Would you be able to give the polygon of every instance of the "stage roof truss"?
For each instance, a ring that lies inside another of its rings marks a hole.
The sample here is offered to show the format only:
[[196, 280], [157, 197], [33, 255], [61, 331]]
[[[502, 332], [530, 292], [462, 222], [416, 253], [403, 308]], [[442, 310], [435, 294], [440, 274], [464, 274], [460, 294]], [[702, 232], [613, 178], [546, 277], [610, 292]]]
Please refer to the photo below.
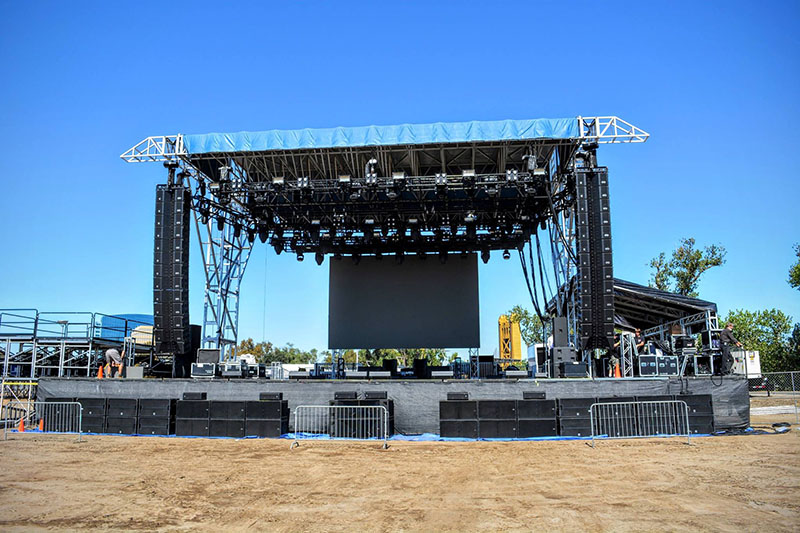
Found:
[[[590, 141], [607, 144], [612, 143], [639, 143], [644, 142], [650, 137], [647, 132], [616, 116], [600, 116], [588, 117], [580, 116], [575, 119], [577, 133], [551, 140], [556, 140], [568, 143], [580, 143]], [[185, 147], [183, 134], [148, 137], [123, 153], [120, 157], [127, 162], [139, 162], [170, 161], [188, 156], [192, 153]], [[541, 141], [547, 137], [531, 137], [531, 141]], [[333, 147], [318, 147], [324, 151]], [[228, 154], [233, 155], [233, 151], [223, 151]], [[376, 143], [372, 146], [380, 146], [382, 143]], [[409, 128], [414, 125], [403, 125]], [[312, 132], [315, 130], [302, 130]]]

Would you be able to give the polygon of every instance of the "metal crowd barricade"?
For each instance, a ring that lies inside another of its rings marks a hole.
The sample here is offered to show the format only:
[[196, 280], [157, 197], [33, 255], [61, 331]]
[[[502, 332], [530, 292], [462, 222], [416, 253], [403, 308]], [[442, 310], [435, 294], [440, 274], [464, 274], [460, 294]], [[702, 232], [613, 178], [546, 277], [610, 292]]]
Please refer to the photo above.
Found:
[[22, 423], [27, 430], [36, 430], [40, 428], [44, 432], [67, 433], [77, 433], [79, 443], [82, 439], [82, 405], [78, 402], [12, 402], [3, 405], [0, 414], [4, 428], [4, 440], [7, 440], [9, 429], [16, 430]]
[[592, 430], [592, 447], [596, 437], [611, 438], [639, 438], [663, 436], [685, 436], [688, 444], [690, 440], [689, 413], [687, 404], [683, 401], [677, 400], [660, 401], [593, 403], [590, 408], [590, 419]]
[[388, 410], [383, 406], [298, 406], [294, 411], [294, 440], [291, 447], [298, 446], [301, 439], [335, 438], [355, 440], [363, 440], [380, 439], [384, 441], [383, 447], [388, 449], [389, 427]]

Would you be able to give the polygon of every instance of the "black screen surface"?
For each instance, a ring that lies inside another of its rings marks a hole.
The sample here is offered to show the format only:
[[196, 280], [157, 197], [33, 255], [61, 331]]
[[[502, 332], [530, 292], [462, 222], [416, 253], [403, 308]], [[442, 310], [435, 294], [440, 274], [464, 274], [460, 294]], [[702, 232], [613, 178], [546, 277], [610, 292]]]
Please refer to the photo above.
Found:
[[420, 348], [461, 348], [478, 347], [480, 343], [478, 297], [477, 254], [470, 254], [466, 257], [451, 255], [443, 265], [435, 256], [423, 260], [416, 257], [407, 257], [400, 265], [390, 256], [377, 261], [374, 257], [363, 257], [358, 265], [348, 258], [330, 261], [329, 304], [329, 349]]

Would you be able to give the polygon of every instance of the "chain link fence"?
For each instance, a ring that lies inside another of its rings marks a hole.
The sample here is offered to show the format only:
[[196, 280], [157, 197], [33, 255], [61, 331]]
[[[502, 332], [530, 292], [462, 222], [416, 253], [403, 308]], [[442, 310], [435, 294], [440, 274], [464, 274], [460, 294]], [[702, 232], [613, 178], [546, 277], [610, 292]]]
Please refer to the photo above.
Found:
[[751, 398], [771, 398], [776, 406], [784, 405], [793, 407], [796, 419], [796, 423], [800, 423], [800, 371], [791, 371], [789, 372], [763, 372], [757, 377], [752, 377], [748, 378], [749, 389]]

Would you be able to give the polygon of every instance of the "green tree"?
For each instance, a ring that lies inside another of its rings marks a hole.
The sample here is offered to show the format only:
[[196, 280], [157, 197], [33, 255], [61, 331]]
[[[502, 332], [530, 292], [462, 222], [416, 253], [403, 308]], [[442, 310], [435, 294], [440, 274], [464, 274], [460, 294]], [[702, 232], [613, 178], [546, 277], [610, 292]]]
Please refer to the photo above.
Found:
[[788, 283], [794, 288], [800, 290], [800, 244], [796, 244], [794, 248], [797, 258], [794, 264], [790, 267]]
[[725, 323], [729, 322], [734, 324], [734, 334], [747, 350], [756, 350], [760, 352], [762, 371], [769, 372], [795, 370], [800, 369], [800, 354], [796, 350], [792, 353], [792, 342], [794, 335], [790, 338], [792, 330], [792, 319], [781, 311], [776, 309], [757, 311], [751, 311], [740, 309], [731, 311], [725, 319]]
[[519, 305], [515, 305], [512, 309], [506, 312], [512, 322], [518, 322], [520, 326], [520, 331], [523, 342], [529, 346], [534, 344], [543, 342], [544, 336], [543, 325], [538, 315], [533, 313]]
[[726, 249], [721, 245], [711, 245], [701, 249], [695, 248], [695, 238], [684, 238], [673, 252], [668, 261], [664, 252], [650, 261], [649, 265], [652, 270], [650, 286], [663, 290], [673, 291], [679, 294], [694, 297], [698, 296], [697, 288], [700, 278], [707, 270], [725, 263]]
[[251, 337], [241, 341], [237, 347], [237, 354], [249, 353], [254, 355], [258, 363], [267, 363], [278, 362], [290, 364], [307, 364], [316, 362], [322, 357], [328, 356], [328, 352], [319, 353], [316, 349], [305, 351], [295, 348], [293, 344], [289, 343], [284, 347], [275, 347], [272, 343], [264, 341], [256, 344]]
[[661, 252], [658, 256], [650, 261], [649, 265], [653, 271], [651, 275], [651, 279], [649, 285], [660, 290], [667, 291], [671, 291], [670, 282], [670, 274], [669, 263], [666, 259], [665, 253]]

